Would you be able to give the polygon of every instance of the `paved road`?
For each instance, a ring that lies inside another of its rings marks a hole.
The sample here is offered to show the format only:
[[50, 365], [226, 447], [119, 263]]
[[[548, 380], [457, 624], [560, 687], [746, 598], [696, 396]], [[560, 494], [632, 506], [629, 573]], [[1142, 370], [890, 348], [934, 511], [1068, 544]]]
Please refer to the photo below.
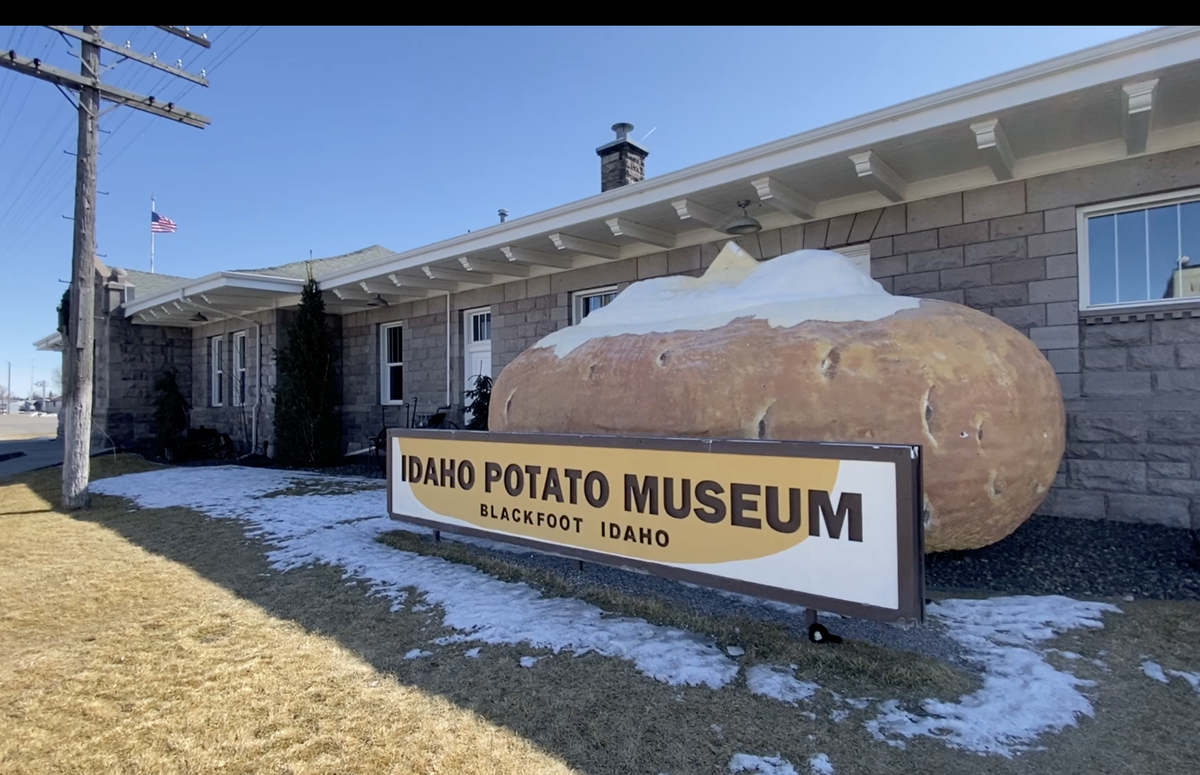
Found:
[[57, 431], [57, 417], [53, 415], [38, 417], [27, 415], [0, 415], [0, 458], [19, 452], [24, 454], [0, 461], [0, 477], [5, 477], [48, 466], [59, 465], [62, 461], [62, 443], [55, 438]]
[[56, 437], [58, 420], [57, 415], [35, 416], [31, 414], [2, 414], [0, 418], [0, 442], [35, 438], [52, 439]]

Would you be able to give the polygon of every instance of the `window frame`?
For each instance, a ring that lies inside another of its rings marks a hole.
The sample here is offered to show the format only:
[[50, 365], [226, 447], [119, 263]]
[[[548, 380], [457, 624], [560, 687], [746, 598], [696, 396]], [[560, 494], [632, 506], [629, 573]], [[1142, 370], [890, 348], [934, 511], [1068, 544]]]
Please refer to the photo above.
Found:
[[870, 270], [870, 264], [871, 254], [869, 242], [866, 242], [847, 245], [830, 249], [836, 252], [851, 260], [866, 258], [866, 270], [864, 273], [867, 277], [871, 277]]
[[[492, 324], [491, 317], [492, 311], [490, 306], [485, 307], [475, 308], [463, 311], [464, 319], [464, 342], [466, 346], [492, 341]], [[474, 323], [475, 319], [484, 315], [488, 315], [488, 321], [487, 323], [488, 335], [487, 339], [474, 339]]]
[[576, 291], [571, 294], [571, 303], [570, 307], [571, 317], [570, 325], [576, 325], [585, 317], [582, 313], [582, 303], [584, 299], [610, 294], [614, 294], [614, 296], [619, 293], [617, 286], [614, 285]]
[[237, 407], [245, 406], [248, 395], [248, 390], [246, 384], [246, 378], [248, 371], [248, 331], [240, 331], [233, 334], [231, 351], [232, 361], [230, 399], [231, 405]]
[[209, 337], [210, 377], [210, 407], [224, 407], [224, 348], [225, 334]]
[[[378, 352], [380, 373], [379, 390], [380, 405], [385, 406], [401, 406], [406, 404], [405, 398], [394, 399], [390, 398], [391, 383], [390, 385], [391, 369], [396, 366], [400, 366], [403, 384], [404, 363], [403, 358], [404, 336], [404, 321], [399, 321], [379, 324], [379, 348]], [[394, 363], [388, 362], [388, 332], [394, 329], [399, 329], [401, 340], [401, 361]]]
[[[1151, 299], [1139, 301], [1115, 302], [1108, 304], [1092, 304], [1090, 298], [1090, 254], [1088, 242], [1088, 218], [1147, 210], [1159, 206], [1200, 201], [1200, 188], [1192, 188], [1179, 191], [1155, 194], [1078, 207], [1076, 209], [1076, 232], [1078, 307], [1080, 313], [1093, 313], [1148, 308], [1166, 308], [1190, 305], [1200, 305], [1200, 297], [1195, 296], [1170, 299]], [[1200, 256], [1196, 256], [1192, 266], [1200, 266]]]

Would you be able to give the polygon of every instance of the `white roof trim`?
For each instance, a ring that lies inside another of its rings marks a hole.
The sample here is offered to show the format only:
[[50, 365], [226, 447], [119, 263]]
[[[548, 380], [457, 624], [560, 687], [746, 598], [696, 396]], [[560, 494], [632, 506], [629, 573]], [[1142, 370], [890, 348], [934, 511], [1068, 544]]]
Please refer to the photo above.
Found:
[[497, 247], [563, 229], [579, 223], [609, 219], [633, 207], [685, 198], [699, 190], [755, 178], [810, 160], [859, 151], [875, 143], [958, 122], [969, 122], [989, 117], [996, 112], [1078, 90], [1117, 81], [1197, 59], [1200, 26], [1174, 26], [1160, 28], [970, 83], [620, 188], [568, 204], [323, 276], [322, 287], [360, 282], [380, 275]]
[[226, 271], [211, 274], [201, 278], [186, 281], [172, 288], [152, 296], [137, 299], [124, 305], [126, 318], [173, 300], [182, 300], [188, 297], [211, 292], [223, 288], [232, 288], [265, 292], [263, 293], [296, 294], [303, 286], [305, 281], [299, 279], [274, 277], [243, 272], [235, 272]]
[[62, 351], [63, 339], [61, 332], [57, 331], [34, 342], [33, 345], [38, 351]]

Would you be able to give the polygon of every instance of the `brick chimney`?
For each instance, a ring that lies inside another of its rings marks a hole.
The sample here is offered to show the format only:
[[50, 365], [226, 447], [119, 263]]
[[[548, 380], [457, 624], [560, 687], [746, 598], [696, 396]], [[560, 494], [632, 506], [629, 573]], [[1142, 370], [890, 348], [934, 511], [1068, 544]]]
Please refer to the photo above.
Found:
[[596, 152], [601, 160], [601, 192], [642, 181], [645, 177], [644, 162], [649, 152], [627, 136], [634, 129], [630, 123], [617, 123], [611, 127], [616, 134], [616, 139], [597, 148]]

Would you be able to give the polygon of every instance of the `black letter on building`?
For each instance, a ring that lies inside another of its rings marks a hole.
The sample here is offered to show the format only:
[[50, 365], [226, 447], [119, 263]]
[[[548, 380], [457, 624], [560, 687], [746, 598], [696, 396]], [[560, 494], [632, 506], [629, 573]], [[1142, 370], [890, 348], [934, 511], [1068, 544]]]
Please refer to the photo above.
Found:
[[767, 486], [765, 497], [765, 512], [768, 525], [775, 531], [786, 534], [796, 532], [801, 522], [801, 490], [797, 488], [789, 488], [790, 511], [787, 522], [781, 521], [779, 513], [779, 505], [778, 488], [774, 486]]
[[521, 492], [523, 485], [523, 473], [521, 467], [516, 464], [510, 464], [505, 468], [504, 481], [504, 485], [507, 492], [510, 496], [516, 496]]
[[500, 481], [502, 475], [500, 466], [496, 463], [492, 462], [485, 462], [485, 492], [490, 493], [492, 484]]
[[552, 495], [556, 500], [559, 504], [564, 502], [560, 479], [556, 468], [550, 467], [547, 472], [541, 497], [544, 502]]
[[725, 490], [722, 486], [710, 480], [703, 480], [696, 485], [696, 500], [701, 504], [708, 507], [708, 511], [697, 507], [694, 514], [703, 521], [712, 524], [717, 524], [724, 520], [726, 513], [725, 502], [714, 496], [722, 494]]
[[732, 483], [730, 494], [730, 520], [732, 525], [752, 528], [761, 529], [761, 519], [743, 516], [748, 511], [753, 512], [758, 510], [758, 505], [756, 501], [748, 500], [746, 496], [757, 496], [761, 490], [760, 485]]
[[472, 489], [475, 481], [475, 470], [472, 463], [468, 460], [463, 460], [458, 464], [457, 476], [459, 487], [464, 490], [468, 490]]
[[646, 513], [647, 501], [650, 515], [658, 515], [658, 476], [645, 476], [639, 489], [638, 484], [638, 477], [634, 474], [625, 474], [624, 479], [625, 484], [624, 503], [625, 512], [632, 513], [635, 505], [638, 513]]
[[[601, 508], [606, 504], [609, 497], [609, 484], [606, 477], [601, 473], [597, 471], [591, 471], [587, 475], [584, 481], [585, 496], [589, 504], [596, 508]], [[593, 496], [593, 483], [599, 486], [595, 488], [599, 491]]]
[[666, 513], [674, 518], [681, 519], [689, 516], [691, 509], [691, 481], [687, 479], [681, 479], [681, 501], [679, 506], [675, 507], [674, 488], [674, 478], [668, 477], [663, 479], [663, 503]]
[[839, 538], [848, 514], [849, 517], [849, 541], [862, 542], [862, 495], [857, 493], [843, 493], [840, 497], [836, 512], [834, 512], [829, 493], [825, 491], [810, 490], [808, 500], [809, 532], [810, 536], [820, 536], [820, 519], [824, 518], [827, 534], [834, 539]]

